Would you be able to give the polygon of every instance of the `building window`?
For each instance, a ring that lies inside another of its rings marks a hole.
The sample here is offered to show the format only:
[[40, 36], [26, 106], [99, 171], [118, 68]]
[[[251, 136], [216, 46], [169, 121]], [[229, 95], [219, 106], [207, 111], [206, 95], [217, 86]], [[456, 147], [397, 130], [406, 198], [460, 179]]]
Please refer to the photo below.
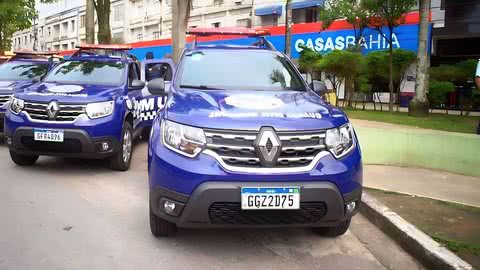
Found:
[[306, 10], [305, 19], [305, 21], [306, 23], [317, 22], [318, 16], [318, 9], [316, 8], [310, 8]]
[[85, 22], [85, 18], [86, 20], [85, 15], [81, 15], [80, 18], [80, 27], [83, 28], [84, 28], [86, 23]]
[[220, 22], [216, 22], [211, 24], [213, 28], [218, 28], [222, 25], [221, 24]]
[[75, 42], [71, 42], [71, 49], [75, 49]]
[[74, 32], [75, 32], [75, 20], [71, 20], [71, 31]]
[[51, 29], [49, 26], [47, 29], [48, 32], [48, 36], [51, 36]]
[[236, 24], [238, 28], [239, 27], [251, 27], [251, 21], [248, 17], [247, 19], [241, 19], [237, 20]]
[[153, 34], [153, 38], [155, 39], [159, 39], [160, 37], [160, 31], [154, 31]]
[[213, 0], [213, 4], [215, 5], [219, 5], [223, 4], [223, 0]]
[[143, 35], [144, 34], [141, 33], [137, 34], [137, 39], [138, 41], [142, 41], [143, 39]]
[[261, 22], [262, 26], [277, 26], [278, 24], [278, 15], [274, 14], [270, 15], [261, 16]]
[[122, 4], [114, 6], [113, 10], [114, 22], [120, 22], [124, 20], [124, 4]]

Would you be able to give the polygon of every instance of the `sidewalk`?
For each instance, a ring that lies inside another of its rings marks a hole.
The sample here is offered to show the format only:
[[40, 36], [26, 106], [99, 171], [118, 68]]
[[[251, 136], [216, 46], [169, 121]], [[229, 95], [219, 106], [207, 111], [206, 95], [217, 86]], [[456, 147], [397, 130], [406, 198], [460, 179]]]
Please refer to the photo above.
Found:
[[377, 165], [364, 165], [364, 187], [379, 189], [395, 192], [408, 194], [440, 200], [454, 202], [473, 206], [480, 207], [480, 178], [460, 175], [452, 173], [440, 171], [423, 169]]

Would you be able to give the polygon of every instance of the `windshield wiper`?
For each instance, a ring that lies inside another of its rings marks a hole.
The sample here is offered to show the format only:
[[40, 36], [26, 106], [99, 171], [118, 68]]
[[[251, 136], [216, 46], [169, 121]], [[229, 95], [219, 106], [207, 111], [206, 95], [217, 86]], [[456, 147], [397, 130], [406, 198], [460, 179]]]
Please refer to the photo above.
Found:
[[196, 89], [205, 90], [226, 90], [224, 89], [215, 87], [211, 87], [204, 85], [180, 85], [180, 88]]

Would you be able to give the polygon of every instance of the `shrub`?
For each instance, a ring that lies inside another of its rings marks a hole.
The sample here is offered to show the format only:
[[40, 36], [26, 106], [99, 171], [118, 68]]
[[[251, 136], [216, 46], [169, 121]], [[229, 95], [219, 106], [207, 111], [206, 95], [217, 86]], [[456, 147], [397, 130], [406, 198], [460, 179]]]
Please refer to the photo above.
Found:
[[429, 91], [427, 95], [429, 102], [431, 107], [437, 107], [435, 108], [443, 107], [447, 101], [448, 97], [448, 93], [456, 91], [455, 90], [455, 86], [452, 82], [448, 82], [432, 80], [429, 85]]

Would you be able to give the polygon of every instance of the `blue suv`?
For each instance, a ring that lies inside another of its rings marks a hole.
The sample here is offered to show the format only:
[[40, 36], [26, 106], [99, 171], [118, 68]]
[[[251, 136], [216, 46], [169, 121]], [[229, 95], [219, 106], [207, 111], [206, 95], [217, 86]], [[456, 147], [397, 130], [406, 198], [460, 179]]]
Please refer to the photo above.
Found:
[[[153, 123], [149, 144], [148, 158], [150, 197], [150, 226], [152, 234], [156, 236], [174, 235], [176, 228], [292, 226], [312, 227], [315, 232], [336, 237], [345, 233], [360, 203], [362, 191], [362, 168], [361, 153], [355, 132], [348, 118], [342, 111], [327, 104], [322, 100], [321, 95], [326, 89], [325, 84], [315, 81], [308, 86], [288, 57], [275, 50], [271, 44], [261, 36], [251, 46], [216, 45], [193, 45], [182, 53], [173, 81], [169, 85], [167, 103], [160, 111]], [[167, 95], [165, 84], [161, 79], [151, 81], [147, 86], [153, 95]], [[233, 30], [223, 29], [222, 34], [255, 36], [266, 34], [248, 30]], [[214, 30], [194, 29], [187, 33], [198, 35], [220, 34]]]
[[[79, 50], [48, 73], [43, 79], [15, 94], [6, 113], [5, 126], [5, 134], [12, 161], [18, 165], [25, 166], [34, 164], [40, 155], [102, 159], [109, 159], [112, 170], [126, 171], [130, 165], [134, 138], [148, 130], [158, 109], [162, 107], [164, 103], [161, 97], [152, 97], [145, 88], [145, 83], [142, 79], [142, 65], [136, 58], [128, 53], [129, 46], [99, 45], [83, 45]], [[168, 61], [157, 60], [158, 64], [168, 65]], [[169, 80], [158, 73], [159, 78]]]
[[5, 112], [7, 111], [8, 105], [11, 98], [15, 91], [19, 91], [33, 84], [35, 78], [44, 76], [49, 70], [55, 66], [59, 59], [58, 57], [54, 57], [54, 53], [50, 52], [16, 52], [15, 55], [4, 63], [0, 65], [0, 133], [3, 133]]

